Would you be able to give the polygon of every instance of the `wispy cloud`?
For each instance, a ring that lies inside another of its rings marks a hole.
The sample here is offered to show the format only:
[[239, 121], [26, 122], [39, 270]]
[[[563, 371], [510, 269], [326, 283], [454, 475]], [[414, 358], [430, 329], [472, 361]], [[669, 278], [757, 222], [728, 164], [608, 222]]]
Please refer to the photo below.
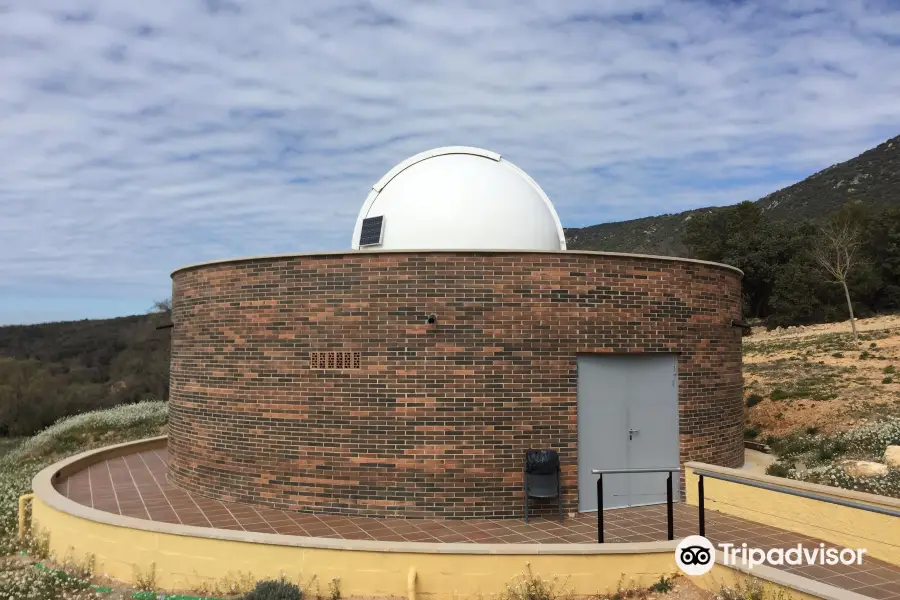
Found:
[[33, 0], [0, 7], [0, 284], [0, 322], [139, 311], [168, 292], [168, 271], [184, 263], [240, 255], [347, 248], [356, 214], [372, 184], [395, 163], [416, 152], [440, 145], [476, 145], [498, 151], [530, 173], [552, 197], [565, 225], [576, 226], [756, 198], [830, 164], [848, 158], [898, 132], [900, 120], [900, 12], [885, 3], [804, 1], [757, 3], [575, 0], [563, 3], [528, 1], [429, 3], [400, 0], [369, 2], [256, 2], [177, 0], [138, 3], [109, 0]]

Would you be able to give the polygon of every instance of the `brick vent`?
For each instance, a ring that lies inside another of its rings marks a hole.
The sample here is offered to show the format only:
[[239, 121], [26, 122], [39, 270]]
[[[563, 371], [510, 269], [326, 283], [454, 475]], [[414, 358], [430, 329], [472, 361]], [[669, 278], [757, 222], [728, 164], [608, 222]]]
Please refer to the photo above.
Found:
[[565, 512], [578, 511], [577, 356], [592, 353], [671, 353], [677, 356], [681, 459], [739, 468], [744, 457], [741, 331], [729, 323], [740, 315], [740, 274], [720, 266], [648, 257], [571, 253], [457, 252], [371, 252], [265, 258], [190, 267], [173, 274], [173, 322], [169, 435], [169, 480], [183, 490], [213, 498], [318, 513], [416, 518], [521, 518], [523, 453], [530, 448], [553, 448], [560, 454]]
[[361, 352], [345, 351], [314, 351], [310, 353], [310, 361], [309, 365], [311, 369], [336, 369], [340, 370], [349, 369], [361, 369]]

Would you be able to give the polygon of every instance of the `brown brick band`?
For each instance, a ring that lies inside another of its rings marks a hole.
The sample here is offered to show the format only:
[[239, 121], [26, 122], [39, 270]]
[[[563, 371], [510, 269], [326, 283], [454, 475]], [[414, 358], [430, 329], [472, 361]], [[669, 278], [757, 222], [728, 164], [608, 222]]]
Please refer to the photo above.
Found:
[[740, 274], [722, 266], [645, 257], [578, 253], [451, 252], [431, 253], [362, 253], [252, 259], [190, 267], [174, 273], [174, 317], [169, 438], [170, 478], [177, 485], [199, 494], [286, 509], [385, 516], [468, 518], [521, 516], [523, 452], [529, 448], [555, 447], [562, 454], [565, 509], [577, 510], [576, 354], [598, 352], [679, 352], [679, 394], [682, 461], [696, 460], [735, 468], [743, 460], [740, 331], [729, 323], [740, 316]]

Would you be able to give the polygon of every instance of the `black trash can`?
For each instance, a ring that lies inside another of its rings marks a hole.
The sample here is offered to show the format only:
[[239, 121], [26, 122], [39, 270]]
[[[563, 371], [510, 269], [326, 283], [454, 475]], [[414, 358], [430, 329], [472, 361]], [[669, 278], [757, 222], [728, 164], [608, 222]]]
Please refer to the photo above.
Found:
[[560, 478], [561, 472], [560, 460], [557, 452], [553, 450], [530, 450], [525, 453], [524, 476], [524, 520], [528, 524], [530, 498], [557, 498], [560, 520], [563, 519]]

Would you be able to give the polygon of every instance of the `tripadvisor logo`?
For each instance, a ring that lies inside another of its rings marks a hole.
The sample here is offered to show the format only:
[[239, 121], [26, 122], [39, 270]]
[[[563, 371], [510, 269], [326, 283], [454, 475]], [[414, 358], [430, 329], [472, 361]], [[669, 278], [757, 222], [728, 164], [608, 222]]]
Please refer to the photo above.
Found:
[[[805, 547], [801, 544], [788, 548], [774, 548], [767, 550], [749, 547], [745, 542], [739, 546], [732, 543], [717, 544], [722, 556], [722, 563], [727, 566], [743, 565], [750, 569], [760, 565], [780, 566], [787, 565], [793, 566], [806, 565], [861, 565], [866, 549], [859, 549], [827, 547], [822, 542], [816, 547]], [[694, 535], [683, 538], [676, 548], [676, 562], [681, 571], [690, 576], [704, 575], [711, 570], [715, 563], [717, 551], [712, 542], [703, 536]]]
[[676, 562], [681, 571], [688, 575], [694, 576], [703, 575], [709, 572], [712, 568], [715, 562], [716, 551], [713, 545], [707, 538], [697, 535], [693, 535], [685, 538], [680, 542], [676, 548]]
[[767, 550], [749, 547], [744, 543], [739, 547], [734, 544], [718, 544], [723, 552], [723, 560], [725, 565], [745, 564], [751, 569], [755, 566], [766, 564], [774, 566], [825, 565], [833, 566], [838, 564], [847, 565], [861, 565], [866, 549], [859, 549], [827, 547], [822, 542], [816, 547], [805, 547], [801, 544], [788, 548], [774, 548]]

